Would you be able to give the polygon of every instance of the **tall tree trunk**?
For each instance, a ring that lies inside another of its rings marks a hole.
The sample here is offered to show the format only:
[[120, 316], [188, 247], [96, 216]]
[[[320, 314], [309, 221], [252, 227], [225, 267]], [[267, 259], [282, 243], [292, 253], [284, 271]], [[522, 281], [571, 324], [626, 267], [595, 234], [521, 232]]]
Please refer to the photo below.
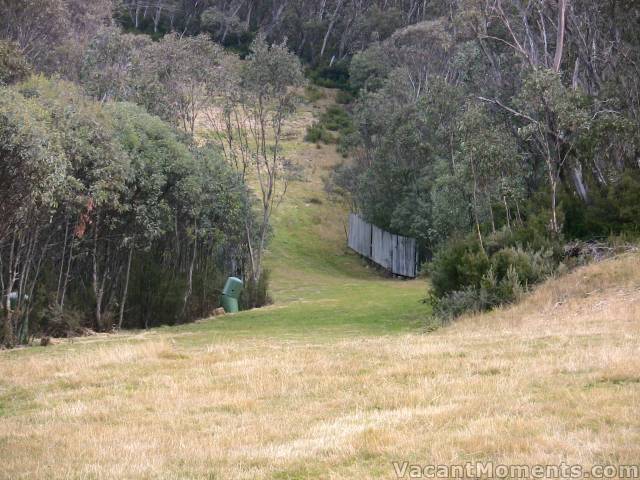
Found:
[[193, 275], [197, 253], [197, 223], [194, 223], [194, 237], [193, 252], [189, 268], [187, 282], [187, 287], [184, 295], [183, 302], [183, 306], [180, 320], [183, 320], [185, 318], [188, 301], [193, 291]]
[[491, 198], [489, 197], [488, 205], [490, 214], [491, 225], [492, 227], [492, 233], [494, 234], [496, 233], [495, 220], [493, 208], [491, 201]]
[[327, 44], [329, 38], [333, 29], [338, 16], [339, 11], [342, 6], [344, 0], [338, 0], [335, 10], [333, 14], [326, 32], [324, 36], [322, 45], [320, 53], [320, 57], [322, 58], [324, 54]]
[[574, 164], [570, 167], [571, 175], [574, 185], [576, 191], [582, 202], [586, 204], [589, 202], [589, 196], [588, 192], [587, 187], [584, 181], [582, 171], [582, 165], [579, 160], [576, 160]]
[[11, 242], [9, 257], [9, 261], [7, 269], [8, 275], [3, 298], [4, 302], [4, 315], [2, 333], [2, 341], [5, 346], [10, 347], [15, 346], [15, 336], [13, 320], [13, 314], [11, 306], [11, 295], [16, 279], [16, 268], [14, 264], [17, 264], [16, 233], [14, 230]]
[[477, 184], [477, 180], [475, 164], [473, 158], [471, 164], [473, 179], [473, 207], [474, 219], [477, 233], [480, 245], [482, 250], [484, 251], [484, 244], [479, 221], [478, 206], [477, 191], [478, 189]]
[[100, 217], [98, 213], [94, 228], [94, 233], [92, 255], [92, 285], [96, 303], [94, 312], [96, 329], [99, 330], [102, 328], [102, 308], [103, 290], [101, 287], [101, 283], [99, 280], [98, 257], [98, 238]]
[[67, 216], [65, 224], [65, 232], [64, 236], [63, 249], [61, 254], [60, 267], [57, 286], [56, 295], [56, 303], [59, 304], [60, 300], [60, 294], [62, 286], [63, 275], [64, 271], [66, 251], [68, 239], [69, 223], [69, 217]]
[[507, 225], [508, 230], [511, 231], [511, 222], [510, 211], [506, 197], [506, 195], [503, 195], [503, 201], [505, 208], [505, 214]]
[[64, 311], [64, 305], [66, 293], [70, 277], [70, 271], [72, 263], [73, 257], [73, 250], [75, 243], [75, 239], [76, 238], [72, 237], [69, 249], [69, 253], [67, 261], [67, 266], [64, 280], [60, 297], [59, 306], [61, 311]]
[[566, 13], [567, 5], [569, 0], [558, 0], [558, 22], [557, 35], [556, 48], [554, 62], [554, 70], [557, 74], [560, 70], [563, 55], [566, 17]]
[[552, 222], [551, 227], [554, 234], [559, 233], [559, 226], [557, 216], [557, 179], [552, 175], [550, 175], [551, 192]]
[[126, 300], [127, 298], [131, 267], [133, 251], [133, 245], [129, 250], [127, 265], [125, 280], [120, 306], [118, 325], [119, 330], [122, 328], [124, 316]]

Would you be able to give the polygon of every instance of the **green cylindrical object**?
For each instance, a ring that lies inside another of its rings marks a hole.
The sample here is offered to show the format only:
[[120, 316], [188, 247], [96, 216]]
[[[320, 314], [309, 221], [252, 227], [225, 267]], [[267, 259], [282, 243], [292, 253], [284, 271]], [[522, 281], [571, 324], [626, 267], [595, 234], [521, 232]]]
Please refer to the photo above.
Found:
[[243, 288], [243, 281], [235, 277], [229, 277], [223, 289], [222, 294], [230, 297], [235, 299], [239, 299], [241, 293]]
[[236, 313], [239, 311], [238, 300], [234, 298], [224, 295], [221, 298], [221, 305], [224, 309], [226, 313]]
[[224, 309], [226, 313], [236, 313], [239, 311], [238, 300], [243, 289], [243, 281], [235, 277], [229, 277], [222, 292], [221, 305]]

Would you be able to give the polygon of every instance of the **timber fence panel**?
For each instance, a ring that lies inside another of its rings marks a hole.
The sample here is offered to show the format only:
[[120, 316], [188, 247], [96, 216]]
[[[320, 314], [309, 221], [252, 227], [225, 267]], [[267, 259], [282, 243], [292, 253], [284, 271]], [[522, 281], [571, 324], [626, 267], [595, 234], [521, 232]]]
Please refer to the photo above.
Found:
[[394, 274], [406, 277], [414, 278], [417, 273], [417, 244], [415, 239], [398, 235], [392, 234], [366, 222], [354, 213], [349, 216], [349, 224], [348, 247], [376, 263]]

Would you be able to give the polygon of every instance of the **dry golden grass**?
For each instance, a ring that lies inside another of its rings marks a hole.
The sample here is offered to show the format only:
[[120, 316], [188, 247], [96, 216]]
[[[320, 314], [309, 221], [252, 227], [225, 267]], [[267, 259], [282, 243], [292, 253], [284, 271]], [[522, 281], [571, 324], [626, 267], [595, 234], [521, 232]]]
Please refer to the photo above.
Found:
[[541, 286], [519, 306], [461, 320], [430, 335], [398, 335], [313, 343], [305, 340], [241, 339], [178, 347], [171, 329], [48, 348], [0, 353], [0, 478], [220, 478], [225, 479], [282, 478], [394, 478], [392, 460], [406, 460], [420, 463], [456, 464], [478, 459], [513, 464], [638, 464], [640, 456], [640, 255], [630, 255], [587, 267]]

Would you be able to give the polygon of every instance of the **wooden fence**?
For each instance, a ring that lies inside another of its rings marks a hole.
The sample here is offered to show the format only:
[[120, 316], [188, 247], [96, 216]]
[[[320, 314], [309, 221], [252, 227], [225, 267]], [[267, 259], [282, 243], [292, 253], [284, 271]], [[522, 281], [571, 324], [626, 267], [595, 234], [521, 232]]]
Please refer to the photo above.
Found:
[[348, 247], [376, 263], [392, 273], [404, 277], [415, 278], [417, 274], [418, 256], [417, 247], [415, 239], [389, 233], [365, 221], [355, 214], [350, 214], [349, 224]]

